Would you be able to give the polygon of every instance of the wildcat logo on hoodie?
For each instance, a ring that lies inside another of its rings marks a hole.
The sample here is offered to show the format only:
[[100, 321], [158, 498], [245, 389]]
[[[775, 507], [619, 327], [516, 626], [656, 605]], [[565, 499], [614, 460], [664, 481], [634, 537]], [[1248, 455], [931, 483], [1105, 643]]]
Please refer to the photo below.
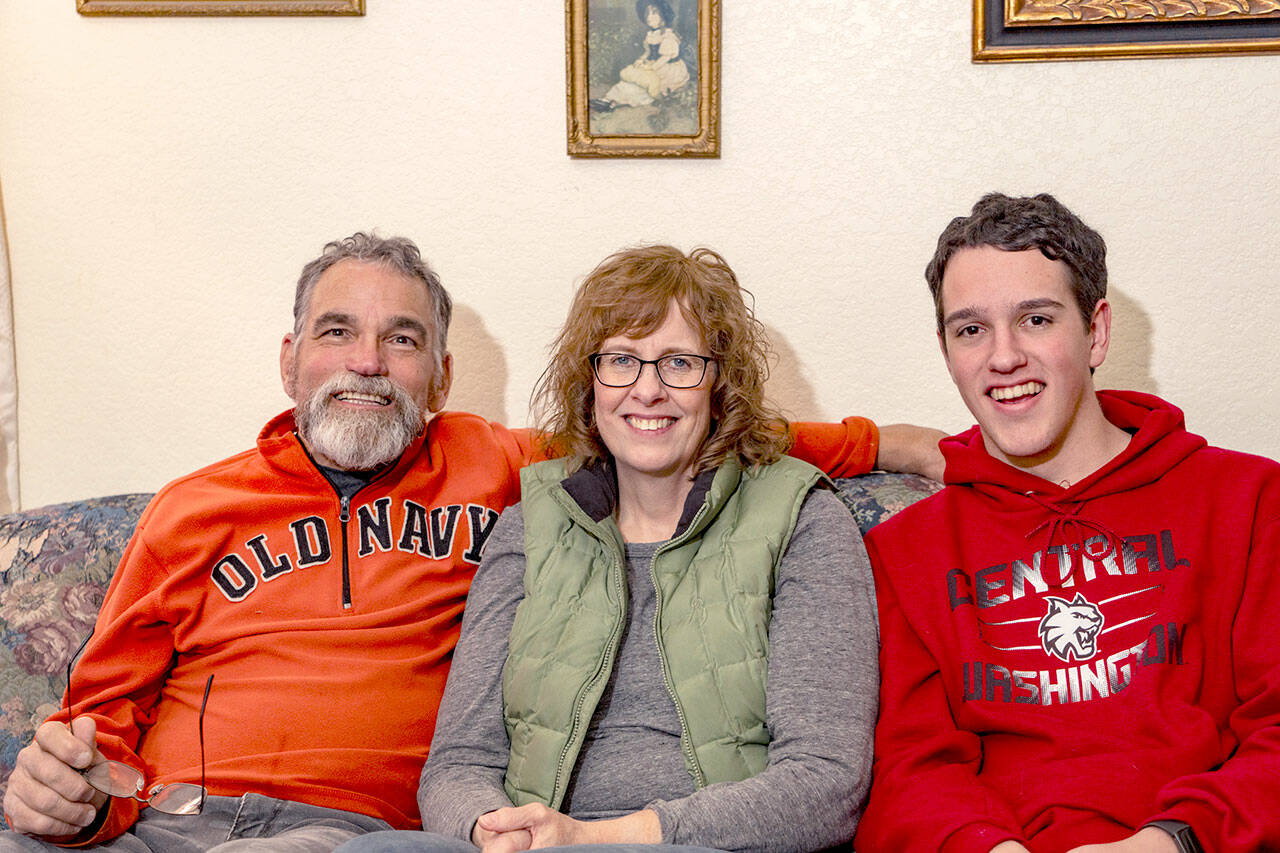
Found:
[[945, 580], [952, 609], [978, 615], [978, 637], [992, 655], [962, 663], [965, 700], [1043, 705], [1067, 704], [1105, 699], [1128, 688], [1139, 671], [1154, 664], [1181, 665], [1186, 625], [1158, 618], [1165, 579], [1172, 572], [1189, 568], [1190, 562], [1176, 553], [1170, 529], [1145, 535], [1124, 537], [1114, 549], [1100, 536], [1077, 543], [1051, 546], [1028, 555], [971, 571], [959, 568], [949, 571]]
[[[1145, 584], [1092, 600], [1077, 590], [1071, 599], [1065, 589], [1079, 582], [1070, 576], [1051, 593], [1007, 598], [978, 623], [979, 637], [996, 659], [963, 662], [965, 702], [1009, 702], [1021, 704], [1065, 704], [1096, 701], [1126, 690], [1140, 670], [1153, 665], [1181, 665], [1186, 626], [1158, 619], [1156, 610], [1162, 584]], [[1002, 617], [1009, 607], [1022, 611]], [[1027, 607], [1035, 607], [1038, 615], [1027, 613]]]
[[1071, 602], [1056, 596], [1046, 596], [1044, 600], [1048, 607], [1048, 611], [1039, 624], [1038, 630], [1045, 653], [1049, 654], [1069, 663], [1073, 657], [1078, 661], [1086, 661], [1094, 657], [1097, 651], [1097, 636], [1105, 621], [1098, 607], [1086, 600], [1081, 593], [1077, 593]]

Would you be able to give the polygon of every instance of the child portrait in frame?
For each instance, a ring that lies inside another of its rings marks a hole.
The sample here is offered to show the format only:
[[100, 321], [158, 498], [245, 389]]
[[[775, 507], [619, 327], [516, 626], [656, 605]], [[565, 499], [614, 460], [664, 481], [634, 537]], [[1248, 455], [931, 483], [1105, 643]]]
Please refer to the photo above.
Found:
[[718, 74], [719, 0], [566, 0], [567, 13], [570, 129], [570, 153], [576, 156], [718, 156]]
[[[590, 0], [588, 7], [588, 77], [590, 90], [589, 113], [592, 133], [607, 135], [665, 133], [689, 136], [697, 134], [697, 37], [696, 0], [613, 0]], [[632, 19], [627, 26], [618, 21], [620, 11]], [[672, 3], [687, 12], [678, 19]]]

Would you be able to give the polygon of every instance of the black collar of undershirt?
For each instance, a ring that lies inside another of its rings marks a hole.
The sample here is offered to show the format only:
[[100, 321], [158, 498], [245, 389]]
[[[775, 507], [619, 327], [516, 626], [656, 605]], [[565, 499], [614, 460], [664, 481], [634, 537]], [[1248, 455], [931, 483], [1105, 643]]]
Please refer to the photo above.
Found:
[[339, 469], [317, 464], [317, 467], [341, 497], [350, 498], [371, 481], [381, 471], [359, 471]]
[[[562, 481], [561, 485], [569, 495], [593, 521], [599, 522], [613, 514], [617, 506], [618, 494], [616, 471], [611, 461], [599, 461], [583, 467]], [[704, 471], [695, 476], [691, 490], [686, 498], [680, 519], [672, 538], [679, 536], [691, 523], [704, 502], [717, 470], [713, 468]]]

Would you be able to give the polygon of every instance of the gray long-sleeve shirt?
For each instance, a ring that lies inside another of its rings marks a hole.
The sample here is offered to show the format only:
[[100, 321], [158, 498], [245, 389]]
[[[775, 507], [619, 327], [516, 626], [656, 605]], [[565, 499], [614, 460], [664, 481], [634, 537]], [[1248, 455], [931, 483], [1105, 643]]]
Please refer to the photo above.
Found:
[[[815, 491], [804, 502], [791, 542], [778, 567], [771, 622], [766, 714], [771, 735], [766, 770], [744, 781], [712, 784], [696, 792], [681, 753], [679, 720], [663, 682], [653, 631], [654, 591], [648, 568], [659, 543], [628, 544], [629, 621], [610, 680], [592, 719], [563, 808], [572, 817], [585, 820], [615, 817], [648, 807], [658, 814], [665, 842], [744, 851], [816, 851], [851, 839], [869, 783], [878, 683], [874, 593], [868, 560], [857, 528], [847, 510], [829, 492]], [[463, 626], [417, 798], [425, 829], [468, 840], [476, 818], [487, 811], [511, 805], [501, 786], [510, 748], [502, 716], [501, 674], [525, 569], [523, 518], [518, 504], [504, 512], [491, 536], [468, 599]]]

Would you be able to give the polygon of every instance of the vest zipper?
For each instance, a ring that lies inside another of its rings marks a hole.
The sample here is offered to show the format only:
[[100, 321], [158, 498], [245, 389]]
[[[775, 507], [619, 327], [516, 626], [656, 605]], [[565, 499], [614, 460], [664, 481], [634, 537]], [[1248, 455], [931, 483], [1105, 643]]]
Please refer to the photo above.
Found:
[[[598, 663], [595, 671], [585, 684], [576, 701], [567, 738], [559, 756], [549, 806], [554, 809], [558, 809], [563, 799], [561, 786], [566, 772], [566, 766], [570, 751], [582, 722], [582, 713], [586, 698], [603, 673], [606, 663], [613, 660], [617, 650], [622, 627], [626, 619], [626, 611], [625, 596], [621, 596], [622, 610], [620, 618], [616, 619], [613, 630]], [[616, 586], [621, 591], [625, 585], [619, 557], [615, 552], [612, 567]]]
[[708, 784], [693, 747], [685, 713], [671, 680], [668, 663], [659, 628], [663, 606], [663, 597], [658, 584], [655, 567], [658, 559], [665, 551], [683, 545], [708, 509], [705, 502], [688, 526], [684, 535], [677, 540], [670, 541], [656, 550], [650, 562], [649, 574], [655, 591], [655, 610], [653, 624], [653, 633], [659, 657], [664, 684], [676, 710], [681, 728], [681, 746], [697, 790], [702, 789]]
[[352, 605], [348, 551], [348, 530], [350, 498], [344, 495], [340, 497], [340, 510], [339, 519], [341, 523], [342, 555], [342, 605], [344, 610], [350, 609]]

